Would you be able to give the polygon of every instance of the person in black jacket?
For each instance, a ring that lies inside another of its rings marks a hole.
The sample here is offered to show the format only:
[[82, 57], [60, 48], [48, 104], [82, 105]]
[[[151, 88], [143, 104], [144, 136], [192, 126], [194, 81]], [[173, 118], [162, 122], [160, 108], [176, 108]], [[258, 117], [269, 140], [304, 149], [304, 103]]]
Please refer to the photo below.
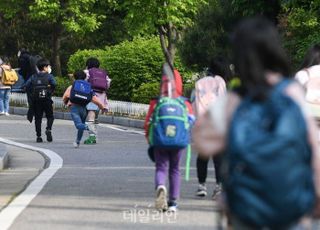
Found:
[[56, 84], [54, 77], [51, 73], [51, 69], [50, 62], [46, 59], [40, 59], [37, 63], [37, 68], [39, 69], [39, 73], [35, 74], [26, 82], [25, 86], [30, 95], [35, 116], [35, 125], [37, 138], [36, 141], [39, 142], [43, 142], [41, 135], [41, 126], [43, 114], [45, 112], [47, 120], [47, 125], [45, 133], [47, 137], [47, 142], [52, 142], [52, 136], [51, 132], [54, 119], [53, 114], [53, 107], [52, 94], [55, 88]]

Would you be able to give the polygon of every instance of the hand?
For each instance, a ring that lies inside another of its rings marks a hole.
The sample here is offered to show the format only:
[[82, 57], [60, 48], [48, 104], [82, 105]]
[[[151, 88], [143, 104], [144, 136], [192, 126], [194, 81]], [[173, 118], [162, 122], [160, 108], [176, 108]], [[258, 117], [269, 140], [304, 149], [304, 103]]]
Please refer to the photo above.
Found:
[[102, 108], [101, 111], [102, 114], [106, 114], [108, 112], [108, 108]]

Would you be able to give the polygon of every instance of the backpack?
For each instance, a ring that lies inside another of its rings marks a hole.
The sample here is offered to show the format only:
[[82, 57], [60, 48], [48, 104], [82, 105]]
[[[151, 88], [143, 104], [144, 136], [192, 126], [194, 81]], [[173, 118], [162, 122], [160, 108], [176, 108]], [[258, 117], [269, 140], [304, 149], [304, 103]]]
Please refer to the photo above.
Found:
[[180, 97], [178, 98], [160, 97], [155, 107], [150, 124], [148, 137], [150, 145], [153, 147], [164, 148], [170, 148], [179, 149], [187, 147], [189, 143], [190, 139], [190, 127], [188, 119], [188, 111], [184, 99]]
[[10, 69], [2, 68], [1, 84], [2, 83], [4, 85], [12, 86], [13, 85], [18, 81], [18, 76], [15, 70], [14, 69]]
[[49, 74], [40, 74], [40, 73], [32, 76], [32, 96], [33, 100], [38, 101], [45, 100], [49, 99], [51, 95], [49, 79]]
[[108, 75], [107, 75], [106, 71], [103, 70], [99, 68], [93, 68], [89, 69], [89, 76], [88, 81], [91, 85], [92, 89], [98, 92], [105, 92], [108, 87], [108, 83], [107, 79]]
[[217, 98], [218, 98], [226, 93], [226, 84], [222, 77], [218, 76], [212, 77], [213, 76], [208, 76], [200, 79], [196, 82], [194, 94], [195, 98], [194, 102], [192, 103], [193, 107], [194, 110], [197, 116], [198, 117], [206, 112], [210, 104], [215, 102]]
[[244, 98], [233, 115], [227, 140], [228, 144], [226, 155], [228, 164], [225, 182], [228, 204], [232, 213], [243, 221], [257, 228], [268, 227], [272, 229], [280, 229], [293, 223], [312, 209], [315, 202], [315, 197], [311, 159], [311, 148], [309, 144], [306, 123], [300, 108], [290, 97], [284, 95], [283, 91], [289, 84], [290, 80], [285, 80], [273, 87], [266, 101], [256, 101], [249, 97]]
[[93, 92], [90, 83], [84, 80], [75, 80], [73, 84], [71, 89], [70, 96], [70, 102], [74, 103], [75, 104], [85, 106], [90, 102], [91, 102], [93, 96]]

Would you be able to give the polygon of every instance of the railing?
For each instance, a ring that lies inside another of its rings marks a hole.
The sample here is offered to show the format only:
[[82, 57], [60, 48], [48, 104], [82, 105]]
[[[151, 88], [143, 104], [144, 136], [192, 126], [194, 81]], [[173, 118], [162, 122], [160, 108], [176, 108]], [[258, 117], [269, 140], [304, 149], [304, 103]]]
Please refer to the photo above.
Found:
[[[145, 104], [143, 104], [128, 102], [120, 101], [108, 100], [109, 108], [108, 114], [109, 113], [119, 115], [129, 116], [134, 117], [144, 117], [146, 114], [148, 110], [149, 106]], [[10, 101], [14, 104], [19, 105], [26, 106], [28, 105], [26, 93], [12, 93], [10, 99]], [[53, 97], [54, 107], [54, 108], [63, 110], [66, 108], [62, 100], [62, 98], [58, 97]]]

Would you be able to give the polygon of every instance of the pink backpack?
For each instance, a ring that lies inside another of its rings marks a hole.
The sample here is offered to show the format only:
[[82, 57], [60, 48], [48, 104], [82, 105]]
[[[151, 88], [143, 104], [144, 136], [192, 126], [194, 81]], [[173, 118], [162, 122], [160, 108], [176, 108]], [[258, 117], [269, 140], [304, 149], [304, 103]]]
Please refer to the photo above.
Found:
[[89, 69], [89, 76], [88, 81], [93, 89], [98, 92], [102, 92], [106, 91], [109, 87], [108, 75], [107, 75], [106, 71], [103, 70], [99, 68], [93, 68]]
[[195, 85], [195, 89], [194, 93], [195, 99], [192, 105], [196, 115], [198, 117], [204, 114], [207, 110], [210, 104], [215, 102], [219, 97], [225, 95], [226, 91], [226, 84], [223, 78], [219, 76], [213, 76], [215, 77], [209, 76], [205, 77], [198, 80]]

